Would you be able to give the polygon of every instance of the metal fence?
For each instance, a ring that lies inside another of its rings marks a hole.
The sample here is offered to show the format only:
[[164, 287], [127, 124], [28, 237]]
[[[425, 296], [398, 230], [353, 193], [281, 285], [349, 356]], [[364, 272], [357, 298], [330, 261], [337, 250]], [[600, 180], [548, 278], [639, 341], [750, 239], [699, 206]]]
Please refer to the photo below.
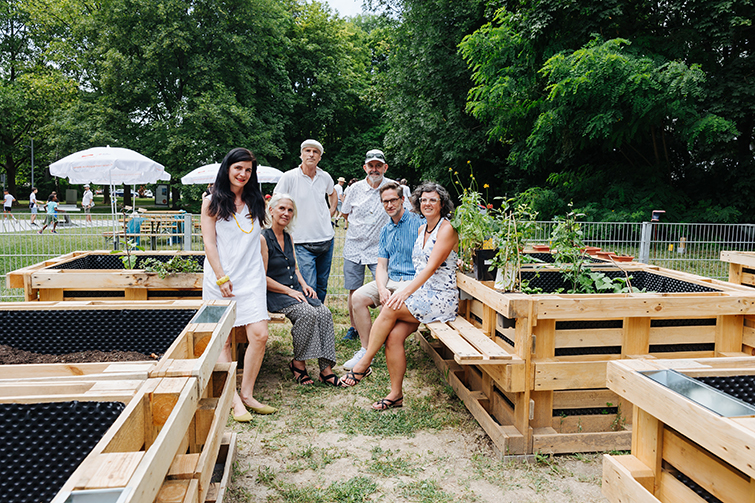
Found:
[[[727, 280], [728, 264], [719, 261], [721, 250], [755, 251], [755, 224], [681, 224], [669, 223], [581, 222], [585, 244], [624, 254], [633, 255], [638, 261], [718, 279]], [[7, 289], [5, 273], [74, 251], [93, 250], [111, 250], [124, 245], [124, 238], [118, 235], [113, 239], [113, 221], [110, 215], [91, 215], [91, 222], [82, 215], [70, 215], [67, 220], [62, 218], [55, 234], [51, 234], [49, 228], [41, 235], [37, 232], [41, 227], [30, 225], [28, 214], [14, 214], [18, 220], [3, 220], [0, 229], [0, 301], [24, 300], [21, 289]], [[166, 213], [149, 215], [170, 224], [153, 227], [139, 239], [139, 246], [145, 249], [171, 250], [203, 250], [203, 245], [199, 231], [199, 215]], [[329, 284], [328, 306], [345, 310], [347, 293], [343, 287], [343, 267], [342, 250], [346, 230], [336, 227], [336, 240]], [[547, 245], [555, 222], [540, 222], [536, 242]], [[38, 225], [42, 224], [44, 215], [39, 215]], [[117, 228], [123, 229], [121, 222], [117, 222]]]

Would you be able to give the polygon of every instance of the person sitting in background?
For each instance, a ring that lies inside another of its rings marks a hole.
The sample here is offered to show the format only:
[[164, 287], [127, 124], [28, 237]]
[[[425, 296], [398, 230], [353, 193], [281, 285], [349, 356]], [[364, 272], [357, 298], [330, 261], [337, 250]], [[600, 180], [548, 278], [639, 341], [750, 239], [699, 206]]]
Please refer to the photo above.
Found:
[[407, 337], [418, 328], [419, 323], [430, 323], [434, 321], [449, 321], [456, 318], [458, 310], [458, 291], [456, 283], [456, 268], [458, 236], [446, 217], [454, 208], [447, 191], [436, 182], [424, 182], [414, 191], [413, 200], [415, 211], [425, 216], [426, 224], [419, 228], [412, 255], [413, 264], [416, 272], [414, 279], [404, 288], [393, 292], [384, 304], [370, 332], [369, 343], [366, 353], [353, 369], [340, 379], [344, 385], [353, 386], [372, 373], [371, 365], [372, 359], [382, 346], [386, 343], [386, 360], [391, 383], [390, 394], [371, 405], [374, 410], [382, 410], [403, 406], [403, 394], [402, 387], [406, 364], [403, 346]]
[[293, 241], [287, 230], [293, 226], [296, 216], [296, 205], [291, 197], [283, 193], [275, 193], [267, 206], [271, 221], [271, 227], [262, 231], [262, 235], [260, 239], [262, 255], [267, 275], [267, 311], [284, 314], [293, 324], [291, 332], [293, 341], [294, 357], [289, 366], [295, 380], [302, 385], [314, 384], [306, 369], [306, 359], [317, 358], [320, 372], [318, 380], [329, 385], [339, 387], [340, 383], [332, 368], [336, 361], [334, 328], [331, 311], [317, 299], [316, 291], [305, 282], [296, 264]]

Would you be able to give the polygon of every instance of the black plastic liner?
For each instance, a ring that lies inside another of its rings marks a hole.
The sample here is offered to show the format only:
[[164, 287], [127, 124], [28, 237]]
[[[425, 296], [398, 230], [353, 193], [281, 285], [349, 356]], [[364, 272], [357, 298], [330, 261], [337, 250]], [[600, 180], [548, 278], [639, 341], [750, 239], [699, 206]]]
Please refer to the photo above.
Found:
[[[77, 270], [88, 269], [113, 270], [121, 270], [125, 268], [121, 258], [123, 254], [113, 255], [108, 254], [98, 255], [89, 254], [61, 264], [50, 266], [49, 269], [73, 269]], [[152, 258], [164, 263], [167, 262], [176, 255], [138, 255], [136, 259], [135, 268], [140, 270], [142, 262], [146, 259]], [[184, 255], [183, 257], [194, 261], [201, 266], [204, 262], [204, 255]]]
[[0, 404], [0, 500], [6, 503], [34, 503], [51, 501], [71, 475], [99, 441], [125, 408], [122, 402], [82, 402], [75, 401], [31, 404]]
[[667, 344], [649, 345], [649, 353], [663, 353], [684, 352], [707, 351], [715, 351], [715, 343], [691, 343], [689, 344]]
[[623, 326], [623, 320], [577, 320], [575, 321], [556, 321], [556, 330], [595, 329], [621, 329]]
[[[668, 293], [711, 292], [719, 292], [720, 290], [646, 271], [633, 271], [629, 273], [633, 287], [642, 290], [644, 289], [649, 292]], [[529, 280], [529, 286], [533, 288], [540, 288], [545, 292], [553, 292], [561, 288], [568, 291], [569, 285], [564, 281], [562, 272], [554, 271], [529, 271], [521, 270], [522, 280]], [[608, 278], [626, 278], [624, 271], [615, 270], [602, 271]]]
[[711, 376], [697, 377], [696, 379], [717, 389], [727, 394], [755, 406], [755, 376], [751, 375], [733, 375], [731, 376]]
[[59, 355], [91, 350], [108, 351], [133, 351], [145, 354], [163, 354], [183, 330], [198, 311], [191, 309], [159, 309], [125, 310], [0, 310], [0, 344], [7, 345], [13, 348], [41, 354]]
[[719, 499], [714, 496], [700, 486], [691, 479], [682, 473], [672, 467], [671, 473], [682, 483], [694, 492], [701, 498], [707, 502], [712, 503], [723, 503]]
[[[555, 263], [555, 257], [550, 253], [528, 253], [527, 255], [534, 258], [540, 262], [549, 263]], [[606, 262], [595, 257], [589, 256], [585, 258], [585, 262], [598, 263], [604, 263]]]
[[618, 412], [618, 407], [613, 407], [605, 406], [607, 407], [595, 408], [564, 409], [553, 409], [553, 417], [579, 416], [588, 415], [616, 415]]

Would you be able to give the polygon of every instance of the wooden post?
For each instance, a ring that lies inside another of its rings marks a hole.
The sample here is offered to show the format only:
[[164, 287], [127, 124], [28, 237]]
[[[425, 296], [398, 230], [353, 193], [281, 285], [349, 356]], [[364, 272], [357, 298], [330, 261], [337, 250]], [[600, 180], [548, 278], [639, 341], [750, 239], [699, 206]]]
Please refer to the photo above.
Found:
[[648, 480], [640, 481], [646, 489], [654, 495], [658, 494], [662, 465], [663, 425], [660, 421], [635, 405], [633, 415], [632, 454], [652, 471], [653, 475], [652, 485]]
[[623, 318], [623, 336], [621, 357], [626, 358], [630, 355], [645, 355], [649, 354], [649, 338], [651, 323], [651, 319], [648, 317]]

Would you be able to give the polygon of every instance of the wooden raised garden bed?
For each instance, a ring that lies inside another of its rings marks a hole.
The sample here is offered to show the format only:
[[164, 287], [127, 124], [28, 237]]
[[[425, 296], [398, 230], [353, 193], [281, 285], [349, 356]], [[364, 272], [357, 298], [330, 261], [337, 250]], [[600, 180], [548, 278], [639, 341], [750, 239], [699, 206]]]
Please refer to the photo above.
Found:
[[602, 492], [611, 502], [696, 503], [715, 501], [734, 503], [755, 501], [755, 366], [753, 357], [685, 360], [630, 360], [610, 362], [607, 375], [609, 388], [634, 405], [631, 455], [604, 455]]
[[740, 284], [755, 287], [755, 252], [733, 251], [721, 251], [720, 260], [729, 263], [729, 272], [728, 281], [736, 284]]
[[96, 375], [95, 379], [124, 379], [123, 373], [135, 378], [158, 377], [196, 377], [199, 385], [204, 388], [235, 320], [236, 304], [231, 301], [188, 301], [119, 302], [115, 301], [0, 303], [0, 344], [41, 354], [64, 354], [93, 349], [104, 351], [136, 351], [157, 357], [146, 362], [54, 364], [0, 365], [0, 380], [61, 379], [78, 379], [87, 375]]
[[165, 251], [133, 252], [137, 259], [135, 269], [125, 269], [119, 255], [111, 254], [107, 251], [77, 251], [7, 273], [7, 288], [24, 288], [25, 301], [125, 300], [150, 300], [201, 299], [203, 273], [179, 273], [160, 278], [157, 273], [149, 273], [139, 268], [140, 262], [147, 257], [166, 262], [175, 256], [190, 257], [201, 265], [204, 259], [204, 252]]
[[[202, 502], [210, 490], [212, 472], [219, 455], [235, 384], [235, 363], [216, 364], [205, 388], [201, 390], [196, 377], [151, 378], [144, 381], [96, 381], [57, 383], [0, 384], [0, 416], [5, 424], [4, 442], [0, 442], [1, 472], [0, 487], [6, 501], [42, 500], [59, 503], [76, 501], [151, 502], [161, 493], [174, 495], [181, 489], [184, 495], [178, 501]], [[19, 414], [29, 420], [18, 422]]]
[[[752, 355], [755, 345], [755, 292], [745, 287], [651, 266], [632, 264], [619, 269], [600, 267], [608, 275], [632, 274], [633, 286], [657, 293], [574, 295], [504, 293], [494, 290], [491, 282], [482, 283], [460, 273], [456, 277], [462, 296], [460, 315], [454, 323], [427, 326], [440, 341], [421, 340], [423, 345], [502, 454], [560, 453], [628, 449], [630, 445], [632, 416], [631, 404], [606, 387], [606, 365], [608, 361], [628, 358], [678, 358]], [[562, 280], [559, 271], [541, 271], [531, 284], [549, 290], [557, 288]]]

